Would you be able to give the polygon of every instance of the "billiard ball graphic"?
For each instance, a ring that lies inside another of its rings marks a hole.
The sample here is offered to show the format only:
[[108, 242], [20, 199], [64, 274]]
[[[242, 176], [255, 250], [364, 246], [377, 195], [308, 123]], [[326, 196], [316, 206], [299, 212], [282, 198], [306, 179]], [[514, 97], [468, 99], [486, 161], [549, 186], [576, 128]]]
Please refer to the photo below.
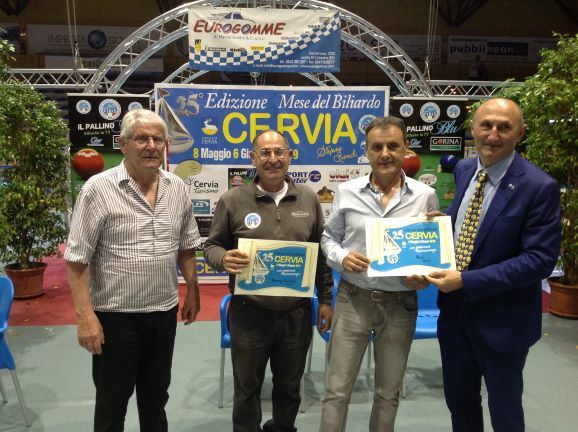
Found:
[[95, 174], [102, 172], [104, 168], [104, 158], [100, 153], [93, 149], [89, 148], [85, 148], [76, 152], [72, 159], [72, 166], [75, 172], [84, 180], [86, 180]]
[[440, 163], [441, 171], [444, 172], [448, 173], [452, 173], [458, 161], [458, 157], [454, 155], [450, 154], [444, 154], [446, 155], [442, 155], [440, 159]]
[[407, 176], [412, 177], [418, 172], [421, 166], [421, 161], [419, 155], [412, 150], [408, 150], [404, 158], [402, 165], [403, 170]]

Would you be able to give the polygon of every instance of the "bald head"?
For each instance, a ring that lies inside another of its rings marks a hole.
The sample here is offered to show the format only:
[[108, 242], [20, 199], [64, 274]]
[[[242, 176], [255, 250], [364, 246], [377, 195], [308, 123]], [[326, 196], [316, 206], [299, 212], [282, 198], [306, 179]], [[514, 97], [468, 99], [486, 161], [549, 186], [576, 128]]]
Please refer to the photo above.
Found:
[[507, 113], [508, 116], [510, 116], [513, 122], [517, 122], [520, 126], [524, 124], [524, 120], [522, 111], [518, 104], [512, 100], [504, 98], [492, 98], [485, 101], [479, 106], [474, 115], [473, 121], [475, 122], [477, 117], [484, 115], [487, 111], [494, 112], [500, 112]]
[[507, 158], [513, 153], [516, 146], [523, 138], [526, 128], [523, 118], [523, 114], [520, 108], [514, 101], [503, 98], [494, 98], [486, 101], [479, 107], [474, 115], [472, 125], [472, 135], [482, 164], [487, 167]]

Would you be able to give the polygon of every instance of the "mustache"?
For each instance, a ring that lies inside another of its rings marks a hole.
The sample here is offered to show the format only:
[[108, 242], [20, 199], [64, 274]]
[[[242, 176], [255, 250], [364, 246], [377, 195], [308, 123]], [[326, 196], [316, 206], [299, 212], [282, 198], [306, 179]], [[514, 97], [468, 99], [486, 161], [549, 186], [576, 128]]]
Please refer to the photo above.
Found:
[[282, 164], [278, 161], [276, 163], [272, 163], [268, 162], [267, 163], [265, 166], [266, 169], [273, 169], [282, 168]]

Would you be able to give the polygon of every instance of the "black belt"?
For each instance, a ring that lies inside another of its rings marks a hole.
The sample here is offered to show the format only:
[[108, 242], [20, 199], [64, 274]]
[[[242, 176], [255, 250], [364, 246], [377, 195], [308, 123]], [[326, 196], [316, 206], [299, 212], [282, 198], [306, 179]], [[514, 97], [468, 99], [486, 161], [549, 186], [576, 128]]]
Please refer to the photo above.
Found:
[[415, 290], [403, 291], [393, 291], [373, 290], [362, 288], [344, 279], [340, 279], [340, 289], [342, 285], [350, 293], [376, 301], [398, 301], [403, 298], [409, 296], [416, 295]]

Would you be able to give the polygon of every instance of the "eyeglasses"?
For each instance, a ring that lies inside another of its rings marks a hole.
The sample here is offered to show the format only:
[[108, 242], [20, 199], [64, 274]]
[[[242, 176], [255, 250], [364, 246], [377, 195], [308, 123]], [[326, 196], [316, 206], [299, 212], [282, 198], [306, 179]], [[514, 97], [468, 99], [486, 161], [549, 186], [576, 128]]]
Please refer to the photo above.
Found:
[[275, 148], [273, 149], [262, 149], [257, 152], [255, 152], [261, 160], [266, 160], [268, 159], [274, 154], [277, 159], [283, 159], [290, 153], [290, 149], [279, 148]]
[[147, 144], [152, 139], [155, 146], [159, 147], [163, 146], [166, 142], [165, 138], [161, 136], [154, 136], [141, 135], [130, 138], [129, 139], [134, 141], [139, 145], [143, 146]]

